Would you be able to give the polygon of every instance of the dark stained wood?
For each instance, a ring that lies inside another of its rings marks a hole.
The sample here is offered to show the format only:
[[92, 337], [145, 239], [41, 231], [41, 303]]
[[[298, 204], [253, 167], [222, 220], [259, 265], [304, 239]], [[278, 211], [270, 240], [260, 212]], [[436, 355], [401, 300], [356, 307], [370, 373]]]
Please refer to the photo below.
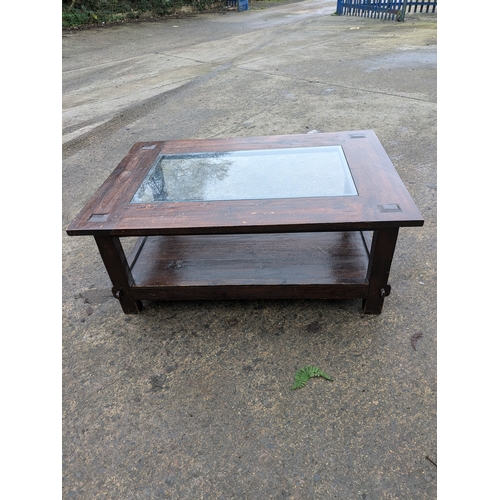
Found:
[[137, 287], [164, 287], [250, 285], [326, 285], [352, 283], [367, 284], [366, 271], [368, 263], [368, 256], [359, 232], [339, 232], [335, 233], [292, 233], [245, 235], [165, 236], [149, 236], [132, 270]]
[[145, 242], [132, 270], [136, 282], [129, 292], [136, 299], [176, 300], [195, 299], [358, 299], [366, 297], [368, 286], [366, 274], [369, 257], [359, 232], [316, 233], [204, 236], [149, 236]]
[[366, 296], [367, 284], [349, 284], [322, 285], [231, 285], [204, 287], [187, 286], [171, 287], [138, 287], [131, 290], [133, 297], [137, 299], [158, 300], [249, 300], [314, 299], [320, 300], [331, 299], [359, 299]]
[[[365, 314], [380, 314], [390, 287], [387, 282], [400, 226], [423, 226], [423, 219], [373, 130], [334, 133], [222, 139], [164, 141], [136, 144], [66, 230], [69, 235], [93, 235], [113, 285], [113, 294], [118, 298], [125, 314], [138, 313], [142, 307], [141, 299], [303, 299], [362, 299]], [[342, 145], [359, 196], [250, 200], [135, 204], [129, 203], [159, 154], [271, 149], [324, 146]], [[127, 262], [118, 237], [140, 236]]]
[[119, 238], [100, 235], [95, 235], [94, 237], [103, 261], [113, 286], [113, 295], [119, 299], [124, 313], [129, 314], [139, 313], [142, 308], [142, 303], [133, 299], [130, 293], [130, 287], [135, 283], [132, 275]]
[[368, 254], [370, 253], [372, 244], [373, 236], [373, 232], [369, 231], [361, 231], [361, 233], [363, 240], [364, 241], [366, 250]]
[[367, 296], [363, 303], [363, 307], [365, 314], [381, 314], [385, 296], [389, 295], [391, 288], [387, 286], [391, 266], [397, 240], [399, 228], [389, 228], [391, 229], [378, 230], [374, 231], [367, 272], [367, 277], [369, 284]]
[[[422, 217], [373, 131], [243, 138], [175, 141], [136, 144], [109, 178], [67, 229], [69, 235], [89, 235], [99, 233], [121, 236], [168, 234], [238, 234], [243, 233], [357, 230], [366, 230], [386, 227], [423, 226]], [[130, 204], [131, 200], [158, 154], [248, 150], [318, 146], [341, 145], [352, 173], [359, 196], [257, 200]], [[398, 204], [400, 211], [384, 211], [381, 207]]]

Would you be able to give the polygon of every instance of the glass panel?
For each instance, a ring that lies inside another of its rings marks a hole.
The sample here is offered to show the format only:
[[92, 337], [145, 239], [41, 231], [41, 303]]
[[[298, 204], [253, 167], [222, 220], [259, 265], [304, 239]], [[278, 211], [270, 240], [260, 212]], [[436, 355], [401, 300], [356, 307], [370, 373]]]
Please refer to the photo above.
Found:
[[346, 196], [358, 195], [341, 146], [328, 146], [324, 147], [206, 153], [160, 155], [130, 202], [136, 203], [230, 200]]

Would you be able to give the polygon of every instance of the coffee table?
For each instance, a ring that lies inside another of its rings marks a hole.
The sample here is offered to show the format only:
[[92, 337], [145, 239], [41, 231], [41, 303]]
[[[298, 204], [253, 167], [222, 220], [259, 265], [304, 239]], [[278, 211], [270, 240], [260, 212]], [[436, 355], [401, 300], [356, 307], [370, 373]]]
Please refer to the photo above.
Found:
[[[240, 138], [146, 142], [136, 144], [68, 227], [67, 235], [93, 235], [112, 284], [112, 291], [126, 314], [139, 313], [143, 300], [238, 299], [361, 299], [364, 313], [380, 315], [385, 298], [391, 291], [388, 279], [400, 227], [424, 225], [423, 218], [374, 132], [357, 131]], [[129, 257], [124, 254], [121, 238], [139, 237]]]

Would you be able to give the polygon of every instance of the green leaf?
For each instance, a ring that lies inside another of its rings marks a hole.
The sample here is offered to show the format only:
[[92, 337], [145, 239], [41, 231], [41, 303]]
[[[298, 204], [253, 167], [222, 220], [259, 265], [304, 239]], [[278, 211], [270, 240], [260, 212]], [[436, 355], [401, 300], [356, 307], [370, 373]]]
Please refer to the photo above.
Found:
[[307, 382], [311, 378], [316, 377], [320, 377], [324, 378], [328, 380], [332, 380], [332, 378], [317, 367], [315, 366], [306, 366], [296, 372], [295, 377], [295, 382], [291, 389], [292, 390], [302, 388]]

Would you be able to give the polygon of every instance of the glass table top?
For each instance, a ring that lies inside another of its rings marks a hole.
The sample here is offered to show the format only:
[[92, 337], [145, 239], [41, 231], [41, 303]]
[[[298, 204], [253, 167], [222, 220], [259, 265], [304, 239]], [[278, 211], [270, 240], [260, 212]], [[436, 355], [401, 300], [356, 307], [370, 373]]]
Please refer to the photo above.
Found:
[[354, 196], [358, 194], [351, 173], [341, 146], [323, 146], [283, 149], [272, 149], [210, 153], [164, 154], [158, 157], [133, 197], [130, 203], [243, 200], [285, 198]]

